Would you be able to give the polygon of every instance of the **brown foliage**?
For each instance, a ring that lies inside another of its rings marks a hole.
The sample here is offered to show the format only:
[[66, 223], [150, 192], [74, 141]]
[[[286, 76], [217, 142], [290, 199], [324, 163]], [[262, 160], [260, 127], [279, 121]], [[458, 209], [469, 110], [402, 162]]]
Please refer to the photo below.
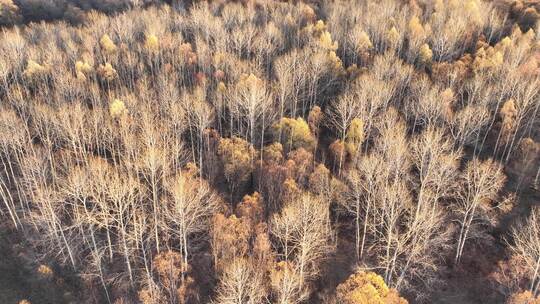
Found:
[[165, 251], [155, 256], [153, 263], [159, 279], [159, 281], [164, 291], [165, 296], [164, 301], [183, 303], [189, 303], [190, 299], [196, 295], [194, 288], [195, 286], [193, 278], [188, 275], [191, 270], [189, 265], [186, 265], [183, 261], [183, 259], [179, 253], [171, 251]]
[[264, 202], [262, 197], [257, 191], [251, 195], [245, 195], [241, 202], [236, 206], [236, 212], [237, 216], [246, 219], [250, 222], [250, 226], [254, 226], [258, 223], [262, 222], [264, 218], [265, 211], [264, 206]]
[[213, 220], [212, 243], [212, 250], [214, 257], [215, 268], [220, 272], [223, 271], [224, 267], [235, 259], [245, 257], [249, 253], [250, 247], [251, 228], [250, 226], [249, 219], [238, 218], [234, 215], [227, 217], [222, 214], [215, 215]]

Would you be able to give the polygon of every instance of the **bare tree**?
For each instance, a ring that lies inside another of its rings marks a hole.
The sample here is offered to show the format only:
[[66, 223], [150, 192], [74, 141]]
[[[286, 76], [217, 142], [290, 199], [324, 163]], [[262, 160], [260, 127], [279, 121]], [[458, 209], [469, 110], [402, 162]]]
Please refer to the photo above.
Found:
[[216, 300], [212, 303], [221, 304], [254, 304], [263, 303], [266, 294], [264, 284], [263, 275], [250, 260], [240, 258], [233, 261], [226, 268], [220, 279], [217, 289], [217, 295]]
[[198, 167], [204, 170], [203, 165], [203, 153], [204, 155], [203, 147], [206, 145], [204, 133], [206, 129], [211, 127], [214, 121], [214, 110], [205, 99], [205, 88], [198, 87], [193, 94], [187, 94], [183, 96], [184, 101], [182, 105], [186, 114], [190, 135], [191, 144], [193, 157], [199, 156], [196, 160]]
[[482, 219], [482, 211], [489, 208], [489, 203], [496, 198], [498, 193], [504, 185], [506, 178], [502, 170], [501, 165], [491, 160], [481, 161], [475, 157], [467, 165], [461, 177], [462, 189], [457, 197], [457, 203], [456, 210], [459, 216], [458, 221], [460, 227], [459, 230], [458, 240], [455, 257], [455, 262], [459, 263], [466, 242], [471, 236], [471, 232], [473, 232], [478, 220]]
[[[272, 124], [273, 119], [269, 114], [268, 110], [272, 105], [272, 96], [264, 81], [253, 74], [249, 74], [242, 77], [231, 91], [228, 97], [229, 103], [229, 108], [231, 116], [231, 133], [238, 135], [247, 140], [253, 145], [263, 141], [264, 137], [265, 129]], [[255, 133], [260, 129], [261, 135], [260, 139], [255, 137]], [[236, 119], [237, 127], [233, 127], [233, 119]]]
[[194, 235], [204, 235], [203, 232], [209, 232], [211, 217], [219, 210], [218, 197], [210, 187], [207, 182], [190, 174], [189, 172], [183, 172], [176, 176], [166, 184], [167, 191], [170, 196], [168, 204], [165, 210], [167, 224], [166, 227], [171, 235], [176, 236], [180, 241], [180, 249], [183, 258], [183, 262], [187, 264], [191, 251], [196, 249], [198, 244], [194, 243], [195, 240], [191, 239]]
[[292, 265], [291, 263], [285, 261], [277, 262], [270, 272], [270, 283], [272, 288], [272, 292], [276, 299], [276, 303], [283, 304], [296, 304], [304, 302], [309, 297], [310, 293], [308, 289], [303, 285], [303, 281], [298, 272]]
[[314, 197], [308, 194], [304, 194], [297, 200], [289, 202], [279, 214], [274, 216], [271, 226], [270, 231], [277, 241], [276, 246], [280, 249], [282, 259], [292, 265], [294, 270], [298, 273], [302, 286], [319, 275], [320, 263], [332, 250], [331, 242], [332, 230], [329, 215], [329, 203], [319, 198]]
[[528, 268], [527, 272], [529, 276], [529, 283], [528, 290], [533, 294], [533, 298], [539, 295], [540, 281], [540, 209], [533, 207], [529, 216], [523, 221], [511, 228], [510, 235], [510, 241], [509, 245], [512, 253], [524, 259]]
[[347, 199], [339, 201], [347, 211], [347, 212], [354, 216], [356, 256], [358, 260], [363, 257], [364, 250], [366, 242], [366, 237], [368, 233], [369, 222], [373, 220], [372, 214], [375, 203], [377, 199], [377, 190], [379, 186], [379, 179], [380, 169], [383, 164], [380, 159], [372, 155], [361, 158], [357, 170], [350, 170], [345, 177], [346, 183], [348, 186]]
[[130, 259], [133, 255], [131, 250], [134, 246], [130, 244], [128, 235], [131, 233], [131, 222], [133, 218], [133, 210], [134, 206], [137, 202], [137, 191], [140, 187], [134, 177], [124, 176], [116, 172], [105, 177], [108, 179], [108, 184], [107, 195], [111, 202], [111, 207], [109, 212], [112, 214], [112, 220], [115, 226], [116, 232], [119, 236], [120, 250], [124, 257], [129, 276], [129, 280], [133, 284], [134, 280], [134, 276]]
[[455, 181], [457, 180], [459, 172], [458, 173], [459, 161], [462, 153], [460, 149], [454, 150], [453, 142], [445, 138], [445, 133], [441, 130], [429, 126], [419, 135], [414, 137], [411, 142], [411, 156], [414, 166], [417, 170], [418, 174], [418, 184], [414, 186], [418, 187], [417, 202], [417, 213], [422, 208], [426, 207], [429, 208], [438, 203], [443, 199], [453, 194], [458, 186]]

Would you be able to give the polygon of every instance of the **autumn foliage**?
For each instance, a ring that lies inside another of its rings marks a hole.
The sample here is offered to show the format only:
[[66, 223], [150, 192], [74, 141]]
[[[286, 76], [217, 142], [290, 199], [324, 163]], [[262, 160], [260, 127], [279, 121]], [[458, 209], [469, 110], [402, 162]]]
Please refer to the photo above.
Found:
[[[62, 0], [0, 0], [0, 232], [35, 277], [17, 276], [23, 286], [63, 286], [66, 295], [85, 303], [280, 304], [331, 303], [431, 303], [450, 298], [469, 303], [536, 303], [540, 292], [540, 214], [537, 205], [540, 182], [540, 50], [537, 25], [539, 4], [534, 1], [479, 0], [255, 1]], [[38, 302], [31, 293], [13, 300]]]
[[360, 271], [353, 274], [344, 282], [337, 286], [337, 297], [339, 303], [348, 304], [367, 304], [371, 303], [392, 304], [406, 304], [409, 302], [401, 297], [399, 295], [396, 290], [388, 288], [382, 277], [372, 272], [366, 272]]

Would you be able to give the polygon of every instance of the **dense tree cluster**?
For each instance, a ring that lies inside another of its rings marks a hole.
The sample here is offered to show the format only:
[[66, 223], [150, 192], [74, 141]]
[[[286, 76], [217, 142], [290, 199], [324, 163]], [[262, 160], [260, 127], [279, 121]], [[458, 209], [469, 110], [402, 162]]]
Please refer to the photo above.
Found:
[[[0, 1], [0, 26], [35, 20], [69, 19], [66, 14], [82, 14], [85, 20], [79, 27], [62, 22], [16, 26], [0, 32], [0, 214], [6, 223], [0, 227], [22, 235], [38, 259], [73, 275], [81, 286], [79, 297], [90, 303], [217, 303], [221, 304], [382, 303], [432, 302], [453, 273], [459, 274], [484, 257], [478, 254], [494, 255], [489, 290], [508, 303], [528, 303], [540, 295], [540, 215], [537, 204], [540, 174], [540, 49], [534, 8], [518, 2], [505, 5], [479, 0], [415, 0], [284, 2], [259, 0], [238, 2], [218, 1], [145, 7], [142, 1]], [[86, 9], [108, 10], [118, 2], [118, 10], [134, 8], [113, 16]], [[48, 17], [32, 15], [40, 11]]]
[[0, 26], [12, 26], [24, 23], [44, 21], [64, 20], [75, 25], [80, 24], [85, 22], [85, 12], [95, 10], [109, 14], [125, 11], [131, 8], [148, 6], [162, 3], [168, 1], [154, 0], [2, 0], [0, 3]]

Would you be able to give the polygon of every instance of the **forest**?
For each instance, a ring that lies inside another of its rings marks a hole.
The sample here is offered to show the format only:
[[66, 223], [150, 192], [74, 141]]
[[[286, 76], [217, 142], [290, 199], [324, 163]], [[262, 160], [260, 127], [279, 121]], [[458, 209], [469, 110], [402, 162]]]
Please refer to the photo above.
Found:
[[243, 0], [239, 1], [77, 0], [0, 0], [0, 304], [80, 303], [95, 304], [343, 304], [471, 303], [540, 304], [540, 0]]

